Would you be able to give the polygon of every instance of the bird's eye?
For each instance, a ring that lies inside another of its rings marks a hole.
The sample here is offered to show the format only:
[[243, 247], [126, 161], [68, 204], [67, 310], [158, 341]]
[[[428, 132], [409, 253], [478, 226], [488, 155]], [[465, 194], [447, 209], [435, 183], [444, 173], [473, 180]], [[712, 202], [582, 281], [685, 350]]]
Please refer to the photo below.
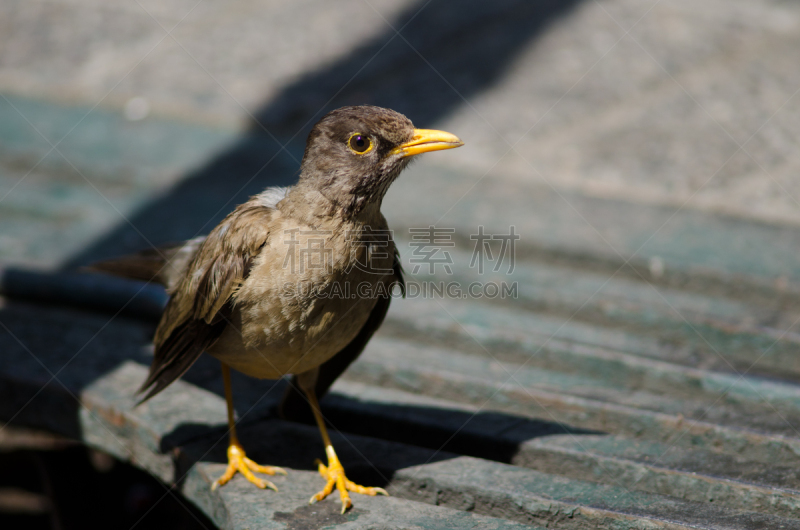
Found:
[[358, 133], [351, 135], [348, 141], [348, 145], [351, 150], [357, 154], [364, 154], [368, 152], [372, 149], [372, 143], [369, 138], [365, 135]]

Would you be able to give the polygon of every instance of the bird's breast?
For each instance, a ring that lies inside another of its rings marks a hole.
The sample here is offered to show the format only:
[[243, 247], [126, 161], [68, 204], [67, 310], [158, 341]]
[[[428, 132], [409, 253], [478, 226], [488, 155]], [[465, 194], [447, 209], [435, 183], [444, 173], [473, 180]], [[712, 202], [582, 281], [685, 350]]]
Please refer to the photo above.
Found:
[[310, 227], [284, 227], [272, 237], [256, 260], [250, 274], [236, 295], [235, 321], [209, 352], [237, 369], [255, 377], [274, 378], [289, 373], [301, 373], [322, 364], [352, 341], [367, 321], [378, 296], [387, 295], [393, 274], [394, 244], [385, 225], [376, 228], [357, 225]]

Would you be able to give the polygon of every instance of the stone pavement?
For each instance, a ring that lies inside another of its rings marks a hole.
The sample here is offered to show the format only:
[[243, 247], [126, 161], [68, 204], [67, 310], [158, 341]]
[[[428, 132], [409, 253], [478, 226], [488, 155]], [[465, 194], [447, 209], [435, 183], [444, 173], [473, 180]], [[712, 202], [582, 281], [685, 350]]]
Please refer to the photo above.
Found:
[[[325, 111], [345, 104], [371, 103], [403, 111], [420, 127], [450, 130], [466, 141], [464, 148], [418, 161], [392, 186], [384, 208], [410, 273], [410, 227], [454, 227], [453, 274], [409, 274], [411, 281], [518, 282], [518, 297], [508, 300], [414, 297], [395, 301], [381, 333], [323, 404], [327, 417], [372, 460], [396, 448], [405, 456], [380, 469], [398, 499], [387, 505], [400, 526], [415, 527], [531, 524], [570, 528], [795, 528], [799, 517], [800, 400], [797, 322], [800, 318], [800, 152], [800, 3], [795, 1], [689, 0], [322, 1], [132, 2], [6, 0], [0, 4], [0, 286], [0, 343], [7, 359], [0, 371], [0, 418], [61, 432], [129, 460], [169, 482], [189, 467], [164, 453], [179, 448], [194, 463], [182, 490], [219, 525], [236, 529], [258, 521], [292, 529], [302, 519], [299, 489], [263, 508], [241, 484], [213, 496], [203, 486], [216, 467], [215, 430], [223, 424], [218, 375], [212, 362], [199, 365], [174, 392], [183, 409], [155, 399], [152, 410], [133, 409], [126, 390], [146, 365], [150, 326], [164, 293], [126, 283], [91, 284], [69, 271], [94, 259], [205, 233], [237, 203], [268, 185], [293, 183], [308, 129]], [[520, 235], [515, 270], [481, 275], [469, 266], [477, 226], [499, 235], [513, 226]], [[281, 433], [311, 448], [317, 434], [274, 420], [263, 383], [242, 380], [238, 409], [258, 431]], [[286, 441], [273, 449], [298, 470], [298, 488], [314, 480]], [[361, 513], [336, 523], [343, 528], [381, 523]], [[99, 307], [90, 294], [102, 287], [115, 303]], [[97, 312], [48, 308], [33, 303], [81, 305]], [[108, 319], [123, 307], [132, 318]]]

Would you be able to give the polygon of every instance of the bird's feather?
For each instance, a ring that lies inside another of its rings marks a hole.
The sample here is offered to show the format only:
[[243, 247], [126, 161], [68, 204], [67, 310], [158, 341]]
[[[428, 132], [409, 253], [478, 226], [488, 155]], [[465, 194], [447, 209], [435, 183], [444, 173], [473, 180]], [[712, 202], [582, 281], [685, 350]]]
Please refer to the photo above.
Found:
[[[316, 397], [322, 398], [335, 381], [362, 352], [373, 335], [381, 325], [388, 311], [391, 301], [391, 296], [379, 297], [367, 320], [356, 337], [334, 356], [320, 366], [318, 372], [314, 388]], [[298, 381], [299, 376], [295, 375], [286, 390], [279, 407], [279, 415], [285, 419], [310, 423], [314, 421], [311, 409]], [[388, 281], [389, 288], [386, 292], [390, 292], [394, 285], [399, 285], [404, 298], [406, 289], [402, 267], [397, 249], [394, 250], [393, 275]]]
[[213, 345], [230, 322], [236, 292], [249, 274], [253, 261], [269, 238], [268, 224], [274, 209], [254, 198], [236, 209], [208, 235], [189, 263], [180, 282], [171, 291], [171, 296], [155, 334], [155, 355], [148, 377], [139, 392], [146, 392], [143, 401], [153, 396], [185, 373], [203, 352]]

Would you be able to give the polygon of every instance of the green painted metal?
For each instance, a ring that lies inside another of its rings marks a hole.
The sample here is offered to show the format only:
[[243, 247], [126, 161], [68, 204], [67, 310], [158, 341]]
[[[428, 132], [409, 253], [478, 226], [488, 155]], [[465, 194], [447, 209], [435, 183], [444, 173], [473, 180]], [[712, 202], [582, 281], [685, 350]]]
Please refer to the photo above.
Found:
[[[69, 274], [24, 276], [5, 267], [0, 310], [0, 419], [69, 435], [126, 460], [179, 487], [222, 528], [295, 528], [298, 521], [335, 528], [380, 527], [387, 519], [407, 528], [520, 528], [526, 525], [553, 528], [796, 528], [800, 519], [800, 389], [795, 322], [800, 315], [800, 243], [796, 230], [708, 214], [569, 195], [581, 216], [565, 207], [551, 191], [522, 184], [512, 190], [432, 165], [412, 169], [392, 189], [386, 205], [411, 282], [517, 281], [519, 297], [505, 300], [412, 297], [394, 302], [383, 329], [322, 404], [347, 467], [389, 486], [393, 499], [356, 499], [356, 510], [339, 518], [334, 500], [309, 510], [303, 502], [321, 482], [312, 470], [313, 457], [324, 456], [315, 428], [277, 421], [273, 411], [285, 384], [236, 377], [236, 406], [242, 420], [242, 439], [259, 459], [293, 469], [278, 493], [255, 491], [239, 480], [213, 493], [207, 488], [224, 460], [224, 408], [216, 363], [206, 358], [165, 394], [135, 409], [132, 398], [150, 360], [152, 323], [164, 293], [150, 288], [125, 317], [111, 318], [120, 303], [94, 304], [91, 293], [103, 288], [108, 300], [126, 300], [143, 288], [142, 284], [93, 283]], [[0, 191], [10, 194], [0, 207], [0, 261], [49, 269], [142, 242], [111, 222], [122, 214], [139, 222], [153, 212], [157, 219], [142, 232], [172, 237], [198, 230], [197, 224], [168, 223], [174, 203], [160, 202], [180, 185], [203, 215], [224, 214], [215, 194], [220, 149], [254, 157], [266, 144], [224, 129], [157, 118], [131, 124], [112, 111], [14, 97], [0, 103]], [[512, 223], [521, 235], [513, 274], [479, 274], [469, 267], [474, 229], [479, 225], [505, 232]], [[454, 227], [453, 274], [413, 274], [407, 228], [432, 225]], [[51, 146], [14, 115], [21, 108], [47, 138], [57, 138], [82, 119], [74, 134], [29, 174], [25, 173]], [[463, 194], [465, 177], [476, 189], [441, 220], [438, 204]], [[281, 179], [292, 175], [291, 155], [274, 169]], [[654, 274], [648, 260], [663, 258], [664, 270]], [[668, 220], [668, 224], [651, 239], [644, 237]], [[604, 236], [586, 228], [587, 219]]]
[[[726, 507], [690, 503], [673, 498], [643, 493], [629, 488], [625, 482], [613, 482], [606, 484], [565, 478], [490, 462], [463, 457], [417, 468], [408, 468], [398, 473], [398, 486], [421, 499], [436, 504], [503, 516], [530, 523], [553, 525], [560, 528], [664, 528], [731, 527], [800, 528], [800, 521], [757, 513], [735, 512]], [[681, 513], [681, 523], [676, 523], [673, 516], [677, 513]]]

